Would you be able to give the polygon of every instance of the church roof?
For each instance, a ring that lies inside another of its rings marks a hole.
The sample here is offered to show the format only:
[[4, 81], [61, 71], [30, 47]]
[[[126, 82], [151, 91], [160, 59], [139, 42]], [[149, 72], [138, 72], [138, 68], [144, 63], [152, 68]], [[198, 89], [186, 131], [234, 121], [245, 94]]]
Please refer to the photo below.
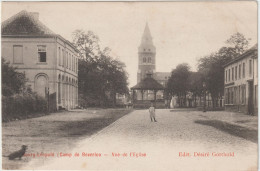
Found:
[[156, 77], [156, 80], [169, 80], [167, 79], [171, 76], [171, 72], [157, 72], [155, 73]]
[[143, 33], [142, 39], [142, 43], [140, 44], [151, 44], [152, 46], [153, 43], [151, 33], [147, 22]]
[[143, 35], [143, 37], [145, 37], [152, 38], [151, 33], [147, 22], [145, 28]]
[[136, 85], [131, 88], [131, 89], [144, 90], [163, 90], [164, 88], [163, 86], [154, 79], [151, 77], [146, 77], [146, 78], [142, 80]]

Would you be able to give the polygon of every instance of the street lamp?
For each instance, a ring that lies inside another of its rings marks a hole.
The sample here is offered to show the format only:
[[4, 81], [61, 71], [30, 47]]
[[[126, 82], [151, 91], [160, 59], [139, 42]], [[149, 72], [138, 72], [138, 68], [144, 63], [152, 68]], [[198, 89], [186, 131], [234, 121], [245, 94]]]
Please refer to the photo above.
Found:
[[206, 84], [207, 83], [203, 82], [203, 94], [204, 92], [203, 96], [204, 94], [204, 99], [203, 112], [206, 112]]

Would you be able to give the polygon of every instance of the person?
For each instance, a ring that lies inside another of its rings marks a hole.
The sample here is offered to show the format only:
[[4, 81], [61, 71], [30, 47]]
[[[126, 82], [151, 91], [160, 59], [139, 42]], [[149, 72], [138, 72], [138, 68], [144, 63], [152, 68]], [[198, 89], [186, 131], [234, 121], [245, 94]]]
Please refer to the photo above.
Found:
[[152, 121], [157, 122], [155, 118], [155, 108], [153, 103], [151, 103], [151, 105], [149, 109], [150, 116], [151, 122], [154, 122]]

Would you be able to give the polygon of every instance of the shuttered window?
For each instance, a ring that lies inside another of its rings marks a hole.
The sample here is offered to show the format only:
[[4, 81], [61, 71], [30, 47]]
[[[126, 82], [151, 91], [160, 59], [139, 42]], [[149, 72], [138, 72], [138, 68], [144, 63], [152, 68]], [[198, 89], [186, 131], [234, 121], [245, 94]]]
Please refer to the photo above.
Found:
[[14, 45], [13, 48], [13, 63], [23, 63], [23, 46], [19, 45]]

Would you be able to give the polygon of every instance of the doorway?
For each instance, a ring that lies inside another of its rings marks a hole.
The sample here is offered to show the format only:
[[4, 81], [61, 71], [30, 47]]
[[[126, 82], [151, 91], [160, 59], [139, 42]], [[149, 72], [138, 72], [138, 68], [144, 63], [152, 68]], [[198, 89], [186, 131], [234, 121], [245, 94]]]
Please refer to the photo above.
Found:
[[254, 114], [254, 110], [253, 97], [253, 93], [254, 95], [253, 90], [254, 87], [253, 86], [253, 81], [248, 81], [248, 86], [249, 84], [248, 90], [248, 94], [249, 92], [248, 97], [248, 114], [253, 115]]

